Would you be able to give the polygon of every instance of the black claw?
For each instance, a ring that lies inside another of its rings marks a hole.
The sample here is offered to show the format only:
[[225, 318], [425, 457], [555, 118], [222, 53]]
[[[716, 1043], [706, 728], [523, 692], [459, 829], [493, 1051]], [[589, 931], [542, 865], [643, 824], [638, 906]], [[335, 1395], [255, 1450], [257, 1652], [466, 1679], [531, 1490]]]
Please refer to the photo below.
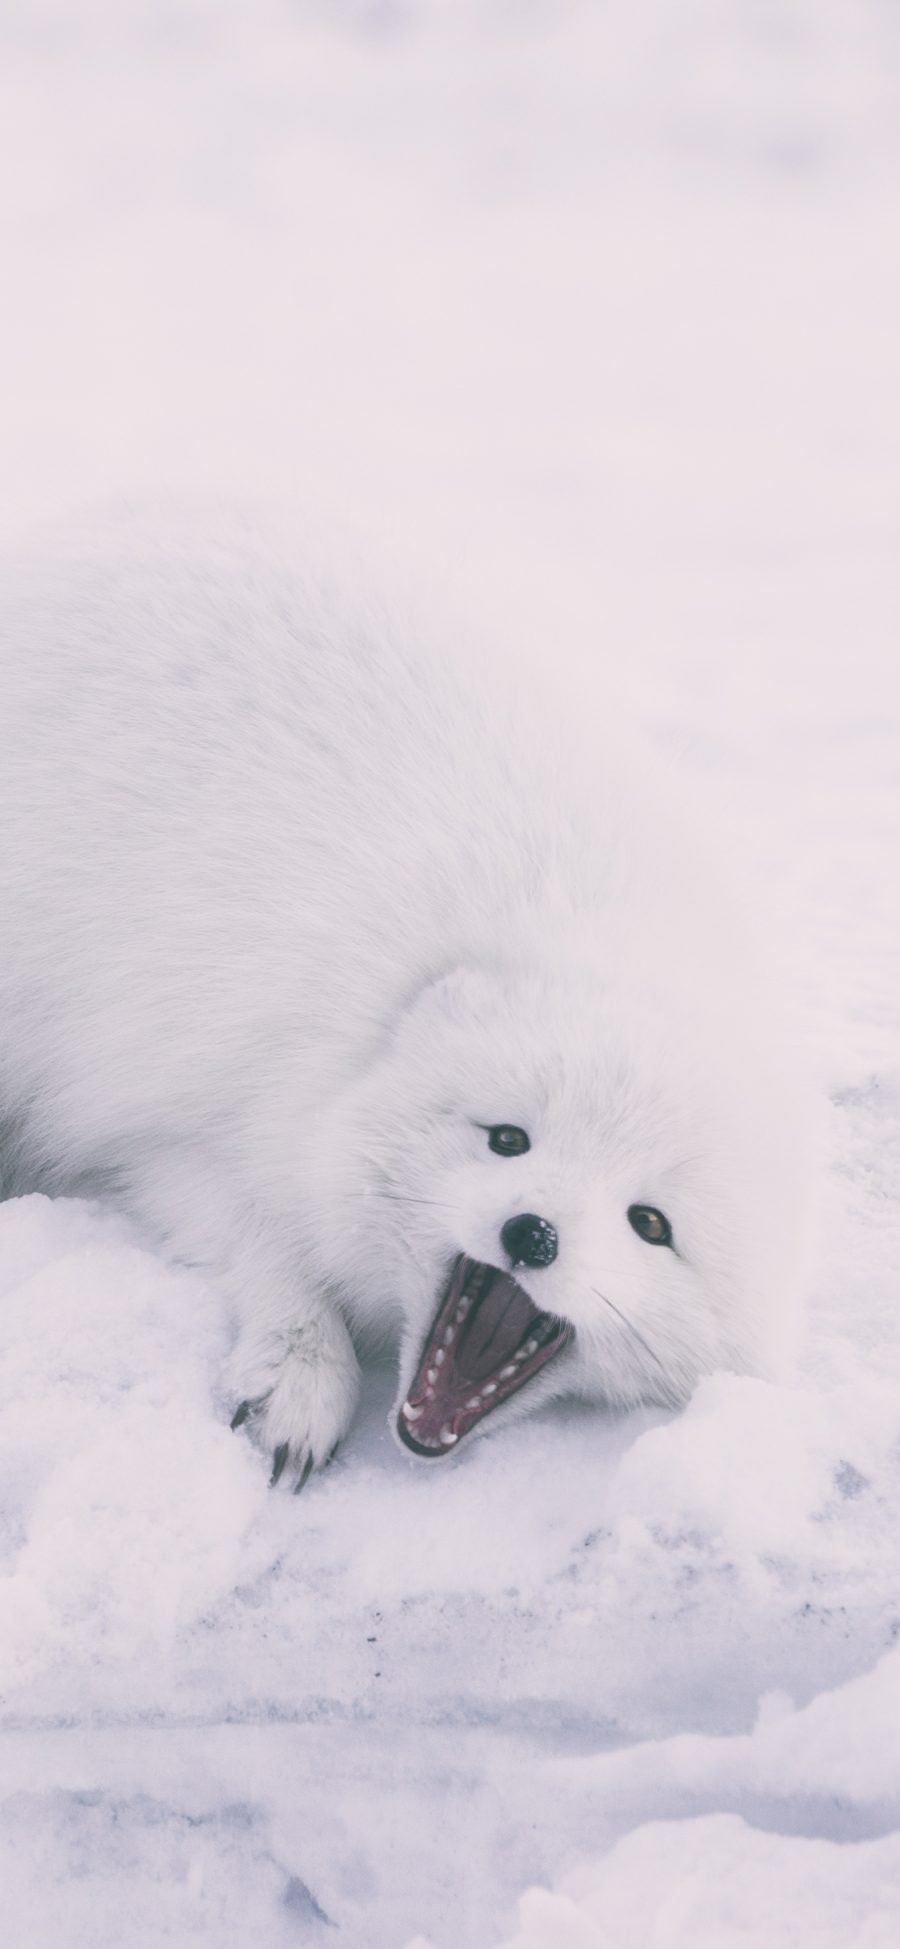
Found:
[[270, 1486], [276, 1486], [283, 1472], [287, 1462], [289, 1453], [289, 1443], [285, 1442], [274, 1449], [273, 1464], [270, 1480]]
[[239, 1428], [250, 1415], [252, 1408], [252, 1404], [249, 1400], [245, 1400], [240, 1403], [231, 1420], [230, 1425], [232, 1430]]
[[313, 1459], [311, 1454], [307, 1454], [306, 1458], [299, 1473], [293, 1489], [294, 1495], [300, 1494], [311, 1472], [313, 1465]]

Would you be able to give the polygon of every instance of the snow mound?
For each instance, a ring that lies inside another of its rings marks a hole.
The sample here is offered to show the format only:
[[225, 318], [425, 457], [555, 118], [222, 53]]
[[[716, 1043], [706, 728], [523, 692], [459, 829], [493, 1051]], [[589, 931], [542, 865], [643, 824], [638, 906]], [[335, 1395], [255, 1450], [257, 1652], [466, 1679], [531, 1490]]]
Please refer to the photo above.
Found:
[[601, 1865], [572, 1874], [558, 1892], [530, 1891], [520, 1902], [520, 1927], [502, 1949], [797, 1949], [802, 1942], [818, 1949], [893, 1949], [900, 1933], [900, 1835], [850, 1846], [819, 1840], [798, 1840], [757, 1831], [735, 1816], [720, 1815], [685, 1823], [649, 1824], [624, 1838]]
[[0, 1205], [0, 1299], [4, 1331], [0, 1349], [0, 1685], [5, 1693], [52, 1666], [154, 1655], [233, 1586], [244, 1537], [264, 1498], [259, 1469], [212, 1413], [209, 1379], [227, 1346], [227, 1330], [211, 1295], [191, 1276], [166, 1270], [136, 1244], [121, 1221], [78, 1204], [35, 1197]]

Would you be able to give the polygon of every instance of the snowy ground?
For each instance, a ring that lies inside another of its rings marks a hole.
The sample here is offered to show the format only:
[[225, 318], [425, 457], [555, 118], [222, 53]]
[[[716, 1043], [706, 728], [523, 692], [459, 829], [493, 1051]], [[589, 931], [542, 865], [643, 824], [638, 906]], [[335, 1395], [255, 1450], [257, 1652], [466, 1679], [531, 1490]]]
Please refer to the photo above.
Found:
[[766, 877], [795, 920], [806, 1005], [832, 1099], [833, 1160], [808, 1348], [793, 1387], [713, 1379], [679, 1420], [555, 1415], [419, 1474], [386, 1436], [390, 1376], [372, 1374], [364, 1414], [335, 1464], [297, 1500], [267, 1493], [262, 1465], [227, 1428], [218, 1379], [228, 1332], [215, 1295], [159, 1263], [108, 1213], [34, 1199], [0, 1208], [1, 1874], [5, 1940], [33, 1949], [345, 1942], [350, 1949], [746, 1949], [893, 1949], [900, 1936], [900, 727], [898, 492], [900, 485], [900, 27], [877, 0], [648, 1], [488, 0], [6, 0], [0, 8], [0, 175], [4, 205], [0, 521], [8, 534], [125, 489], [218, 486], [326, 501], [417, 572], [563, 655], [571, 644], [624, 672], [649, 726], [750, 816]]

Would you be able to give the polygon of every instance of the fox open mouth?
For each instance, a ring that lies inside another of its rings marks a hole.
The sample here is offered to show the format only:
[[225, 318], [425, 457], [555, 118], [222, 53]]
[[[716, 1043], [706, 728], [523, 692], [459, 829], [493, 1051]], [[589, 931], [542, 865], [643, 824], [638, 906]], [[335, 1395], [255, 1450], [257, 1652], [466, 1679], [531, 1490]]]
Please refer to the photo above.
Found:
[[510, 1274], [462, 1255], [454, 1263], [445, 1294], [423, 1349], [412, 1385], [399, 1411], [397, 1427], [401, 1440], [413, 1453], [434, 1458], [448, 1452], [488, 1414], [527, 1384], [574, 1336], [571, 1324], [539, 1310]]

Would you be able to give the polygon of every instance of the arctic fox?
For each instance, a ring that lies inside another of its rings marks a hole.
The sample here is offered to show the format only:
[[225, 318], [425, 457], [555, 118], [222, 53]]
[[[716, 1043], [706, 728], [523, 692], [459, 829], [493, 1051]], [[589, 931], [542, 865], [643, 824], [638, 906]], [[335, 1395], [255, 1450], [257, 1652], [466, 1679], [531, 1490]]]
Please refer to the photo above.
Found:
[[409, 1452], [434, 1460], [550, 1398], [576, 1395], [602, 1404], [683, 1403], [699, 1376], [719, 1366], [765, 1374], [777, 1363], [803, 1286], [810, 1225], [807, 1099], [722, 872], [674, 777], [627, 736], [618, 705], [560, 669], [543, 685], [508, 655], [491, 658], [427, 642], [238, 523], [199, 541], [196, 528], [128, 529], [65, 560], [35, 562], [12, 577], [0, 638], [3, 762], [0, 771], [0, 1112], [11, 1184], [101, 1191], [125, 1204], [172, 1255], [203, 1266], [227, 1294], [239, 1324], [233, 1374], [236, 1425], [246, 1420], [296, 1486], [330, 1455], [352, 1418], [360, 1380], [354, 1337], [396, 1336], [401, 1382], [391, 1424]]

